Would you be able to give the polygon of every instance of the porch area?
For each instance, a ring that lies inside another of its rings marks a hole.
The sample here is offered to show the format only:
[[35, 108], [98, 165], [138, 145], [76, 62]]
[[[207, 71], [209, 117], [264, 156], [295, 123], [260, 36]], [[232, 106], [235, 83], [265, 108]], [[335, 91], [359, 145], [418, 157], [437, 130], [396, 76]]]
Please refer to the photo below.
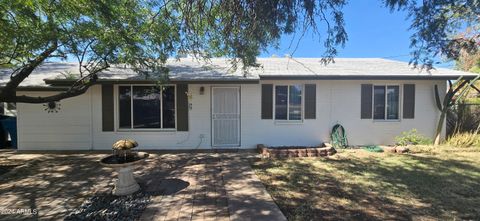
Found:
[[[149, 202], [137, 219], [144, 220], [285, 220], [285, 218], [263, 186], [250, 168], [249, 160], [257, 156], [252, 152], [221, 153], [208, 152], [200, 153], [177, 152], [152, 152], [146, 162], [137, 167], [135, 174], [136, 179], [140, 184], [144, 192], [149, 198]], [[43, 219], [62, 219], [73, 212], [80, 209], [82, 204], [94, 195], [109, 194], [114, 184], [115, 174], [112, 169], [101, 166], [98, 162], [108, 152], [46, 152], [18, 153], [11, 151], [1, 151], [0, 156], [0, 164], [3, 168], [0, 175], [0, 219], [18, 219], [22, 220]]]

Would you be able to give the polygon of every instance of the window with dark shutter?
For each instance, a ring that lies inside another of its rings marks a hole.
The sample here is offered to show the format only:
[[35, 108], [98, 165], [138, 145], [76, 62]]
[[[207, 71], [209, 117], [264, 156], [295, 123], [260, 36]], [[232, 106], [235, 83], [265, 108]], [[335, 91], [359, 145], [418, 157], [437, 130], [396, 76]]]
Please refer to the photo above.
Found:
[[273, 85], [271, 84], [262, 84], [261, 93], [261, 119], [273, 119]]
[[159, 87], [146, 85], [142, 86], [123, 85], [118, 87], [118, 109], [119, 129], [126, 129], [130, 130], [139, 129], [176, 129], [175, 118], [175, 86], [171, 85], [167, 85]]
[[371, 84], [362, 84], [361, 87], [361, 119], [372, 119], [372, 89], [373, 85]]
[[152, 85], [144, 85], [140, 86], [134, 85], [122, 85], [118, 86], [118, 130], [164, 130], [166, 131], [177, 129], [177, 131], [188, 131], [188, 98], [186, 93], [189, 85], [183, 84], [178, 85], [164, 85], [160, 87]]
[[286, 121], [298, 121], [302, 120], [302, 111], [303, 103], [302, 99], [304, 90], [303, 85], [299, 84], [294, 84], [290, 85], [275, 85], [274, 89], [275, 93], [274, 108], [275, 114], [275, 120]]
[[399, 120], [399, 85], [373, 85], [373, 119], [378, 120]]
[[304, 118], [307, 119], [315, 119], [316, 117], [316, 85], [314, 84], [306, 84], [305, 87], [305, 109]]
[[413, 84], [406, 84], [404, 85], [403, 100], [403, 118], [406, 119], [413, 119], [415, 114], [414, 115], [415, 109], [415, 85]]

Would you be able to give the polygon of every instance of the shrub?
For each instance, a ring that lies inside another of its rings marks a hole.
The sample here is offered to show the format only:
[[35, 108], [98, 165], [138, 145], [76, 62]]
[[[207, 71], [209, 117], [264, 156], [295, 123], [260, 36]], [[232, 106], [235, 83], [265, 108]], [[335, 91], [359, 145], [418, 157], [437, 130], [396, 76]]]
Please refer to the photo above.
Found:
[[480, 146], [480, 135], [476, 133], [468, 132], [464, 132], [466, 133], [457, 133], [449, 137], [449, 138], [446, 142], [446, 144], [451, 146], [458, 147], [463, 147]]
[[402, 132], [400, 136], [396, 136], [395, 139], [396, 144], [399, 145], [403, 146], [410, 145], [428, 145], [432, 143], [432, 141], [431, 139], [426, 137], [421, 134], [419, 134], [415, 128], [413, 130], [407, 131]]

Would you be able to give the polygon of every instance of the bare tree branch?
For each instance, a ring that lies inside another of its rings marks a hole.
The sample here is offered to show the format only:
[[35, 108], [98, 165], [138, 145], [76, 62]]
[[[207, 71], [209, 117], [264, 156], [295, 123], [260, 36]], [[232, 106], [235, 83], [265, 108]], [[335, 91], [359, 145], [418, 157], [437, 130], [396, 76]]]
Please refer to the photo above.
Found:
[[53, 41], [47, 49], [46, 49], [34, 59], [27, 62], [28, 63], [18, 70], [15, 75], [11, 76], [10, 80], [0, 92], [0, 100], [3, 100], [7, 98], [12, 96], [21, 82], [27, 78], [35, 69], [37, 67], [55, 51], [57, 50], [58, 45], [56, 41]]

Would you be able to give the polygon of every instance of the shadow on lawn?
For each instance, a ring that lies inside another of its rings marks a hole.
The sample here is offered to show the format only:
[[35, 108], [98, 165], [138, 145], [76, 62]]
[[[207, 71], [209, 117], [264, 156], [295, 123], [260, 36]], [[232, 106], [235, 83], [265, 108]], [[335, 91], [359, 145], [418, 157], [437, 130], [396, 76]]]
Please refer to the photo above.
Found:
[[[454, 218], [480, 220], [480, 211], [477, 207], [480, 202], [480, 183], [478, 179], [480, 172], [480, 168], [457, 160], [441, 159], [431, 156], [403, 155], [398, 159], [402, 162], [397, 165], [375, 158], [362, 158], [319, 159], [326, 166], [340, 172], [338, 174], [325, 171], [312, 170], [312, 165], [308, 160], [262, 161], [257, 166], [267, 177], [271, 176], [266, 185], [289, 220], [383, 220], [387, 219], [406, 220], [421, 218], [431, 218], [435, 219]], [[266, 169], [280, 167], [286, 171], [283, 175], [274, 175], [266, 173]], [[404, 199], [399, 202], [392, 199], [391, 194]], [[361, 177], [368, 180], [368, 184], [355, 178]], [[271, 184], [273, 180], [285, 182], [278, 184]], [[282, 194], [293, 191], [293, 196]]]

